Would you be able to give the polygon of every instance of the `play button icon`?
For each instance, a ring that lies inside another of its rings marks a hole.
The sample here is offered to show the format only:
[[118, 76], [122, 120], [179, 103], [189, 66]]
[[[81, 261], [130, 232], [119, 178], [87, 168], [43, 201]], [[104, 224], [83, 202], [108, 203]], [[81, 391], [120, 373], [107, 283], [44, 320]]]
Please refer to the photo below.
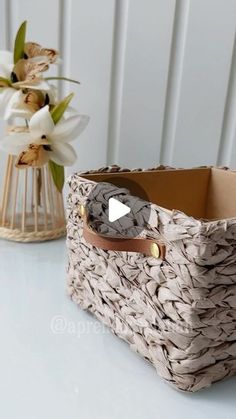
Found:
[[124, 216], [131, 212], [131, 208], [126, 205], [122, 203], [118, 200], [114, 198], [110, 198], [108, 202], [108, 214], [109, 222], [114, 222]]
[[109, 182], [100, 182], [94, 185], [90, 185], [91, 189], [86, 200], [86, 212], [88, 216], [89, 224], [92, 229], [98, 233], [112, 237], [132, 238], [140, 235], [147, 227], [150, 217], [150, 204], [144, 194], [134, 182], [127, 180], [127, 188], [124, 180], [122, 179], [119, 186]]

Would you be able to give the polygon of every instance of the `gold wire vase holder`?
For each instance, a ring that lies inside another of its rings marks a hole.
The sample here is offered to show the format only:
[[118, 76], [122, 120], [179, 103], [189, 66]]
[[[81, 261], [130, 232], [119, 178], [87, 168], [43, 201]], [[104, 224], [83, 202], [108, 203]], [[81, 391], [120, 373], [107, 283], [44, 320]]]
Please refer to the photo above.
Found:
[[55, 239], [65, 235], [65, 212], [62, 194], [55, 187], [49, 168], [47, 163], [40, 167], [20, 169], [15, 167], [16, 157], [9, 155], [7, 161], [5, 176], [0, 197], [0, 238], [21, 242], [37, 242]]

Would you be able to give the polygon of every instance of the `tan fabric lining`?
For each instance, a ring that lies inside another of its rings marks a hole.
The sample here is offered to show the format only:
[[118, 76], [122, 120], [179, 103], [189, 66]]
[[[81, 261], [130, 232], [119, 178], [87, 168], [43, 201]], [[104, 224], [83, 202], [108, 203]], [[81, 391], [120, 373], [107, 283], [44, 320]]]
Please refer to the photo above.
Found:
[[[111, 173], [90, 174], [82, 177], [98, 182], [107, 181], [123, 187], [126, 179], [128, 183], [127, 187], [133, 195], [141, 195], [139, 188], [129, 184], [129, 181], [133, 181], [144, 189], [149, 201], [171, 210], [174, 209], [182, 211], [188, 215], [197, 218], [201, 218], [209, 220], [236, 217], [236, 172], [213, 168], [194, 168], [196, 169], [160, 170], [141, 172], [127, 172], [113, 173], [111, 179]], [[124, 179], [124, 183], [120, 180]]]
[[206, 219], [218, 219], [231, 218], [236, 217], [236, 173], [229, 170], [224, 170], [215, 168], [211, 168], [211, 179], [209, 183], [208, 196], [206, 210]]

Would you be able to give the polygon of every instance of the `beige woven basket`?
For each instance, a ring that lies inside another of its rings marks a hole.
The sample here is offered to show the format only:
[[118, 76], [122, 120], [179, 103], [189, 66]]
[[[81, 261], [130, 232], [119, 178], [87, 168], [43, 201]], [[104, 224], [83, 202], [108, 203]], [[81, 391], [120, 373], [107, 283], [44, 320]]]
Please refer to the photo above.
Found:
[[[174, 169], [160, 167], [146, 171], [121, 171], [117, 166], [96, 172], [72, 176], [69, 181], [67, 239], [69, 261], [68, 268], [68, 288], [71, 298], [83, 308], [92, 312], [117, 335], [129, 343], [132, 348], [152, 363], [161, 377], [183, 391], [196, 391], [236, 373], [236, 175], [233, 171], [207, 167], [192, 169]], [[144, 252], [108, 250], [105, 240], [93, 241], [93, 237], [102, 238], [100, 231], [91, 232], [81, 209], [85, 204], [90, 192], [98, 183], [114, 176], [114, 184], [117, 176], [134, 180], [145, 189], [151, 203], [151, 216], [142, 237], [145, 242]], [[148, 242], [157, 244], [158, 252], [147, 251]]]

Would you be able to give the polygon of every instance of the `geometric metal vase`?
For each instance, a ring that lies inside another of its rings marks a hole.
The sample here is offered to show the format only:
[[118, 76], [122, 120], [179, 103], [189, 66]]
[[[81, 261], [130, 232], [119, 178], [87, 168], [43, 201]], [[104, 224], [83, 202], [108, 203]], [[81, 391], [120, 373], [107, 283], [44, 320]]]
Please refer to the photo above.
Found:
[[21, 169], [15, 167], [17, 157], [9, 155], [7, 161], [5, 175], [0, 193], [0, 238], [22, 242], [37, 242], [55, 239], [65, 235], [65, 214], [62, 194], [56, 188], [51, 175], [48, 164], [38, 167], [32, 167]]

